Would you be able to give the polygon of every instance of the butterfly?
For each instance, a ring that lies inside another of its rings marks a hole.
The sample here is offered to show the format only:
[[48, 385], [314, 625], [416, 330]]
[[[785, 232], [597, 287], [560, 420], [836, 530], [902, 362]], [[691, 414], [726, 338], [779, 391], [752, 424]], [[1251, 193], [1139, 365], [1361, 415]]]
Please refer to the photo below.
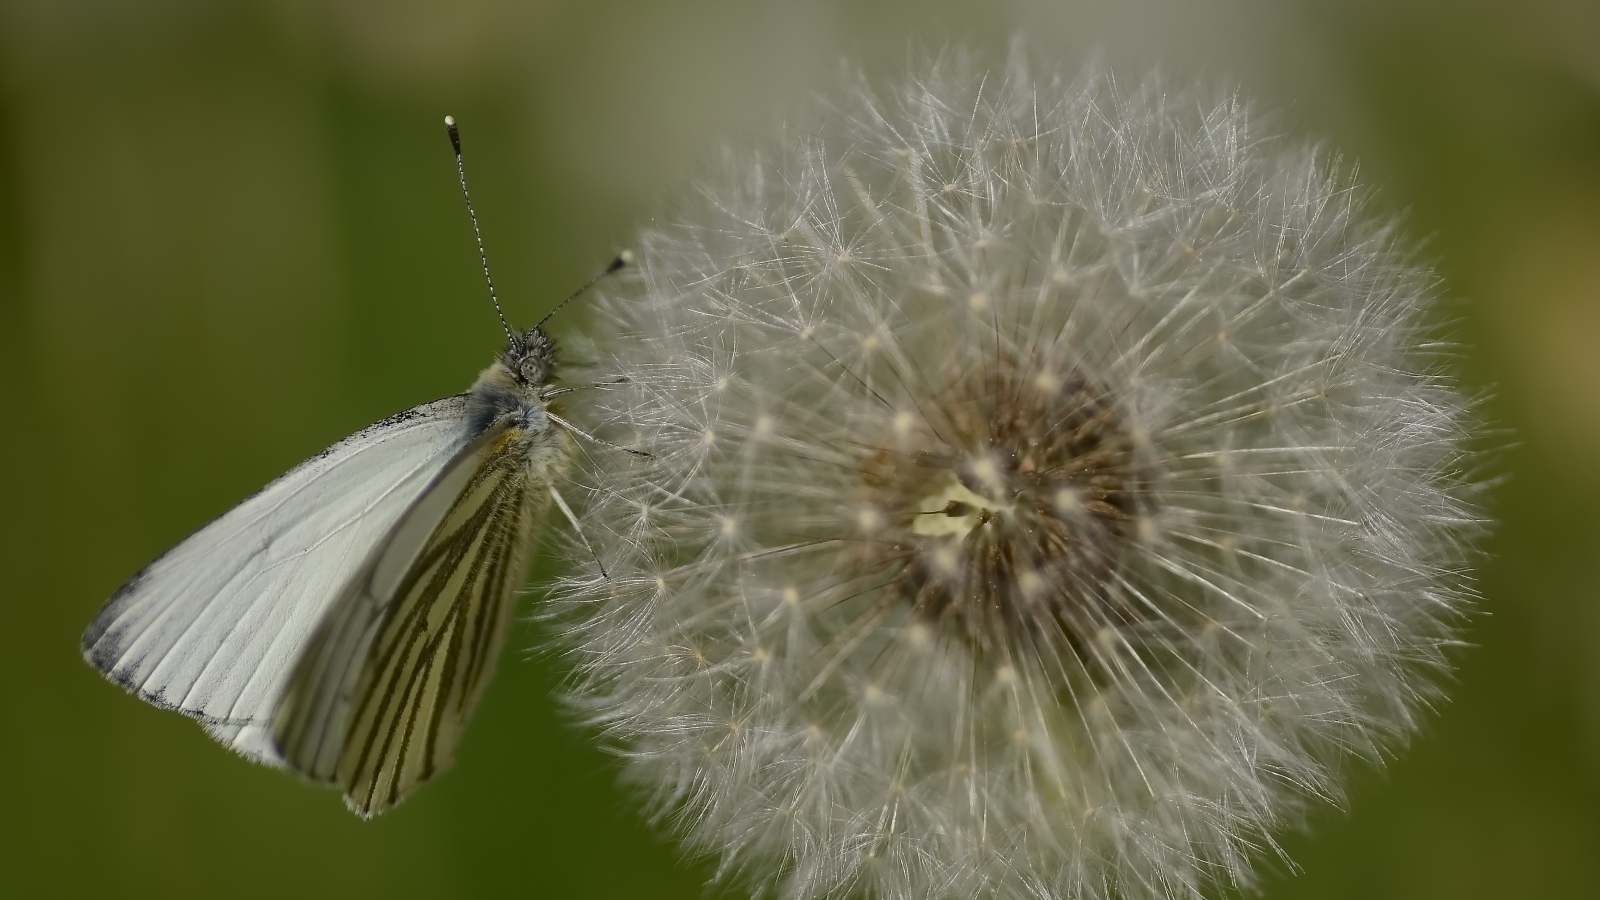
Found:
[[[569, 466], [578, 429], [561, 416], [555, 398], [556, 347], [540, 324], [521, 334], [507, 329], [509, 343], [466, 393], [415, 407], [360, 431], [296, 467], [153, 561], [116, 592], [88, 628], [81, 642], [85, 658], [108, 678], [150, 703], [194, 717], [218, 741], [247, 757], [342, 789], [348, 808], [365, 818], [384, 812], [451, 765], [461, 736], [495, 671], [545, 511], [553, 501], [576, 527], [577, 519], [554, 486]], [[459, 164], [461, 150], [453, 121], [446, 119]], [[627, 264], [624, 253], [601, 276]]]

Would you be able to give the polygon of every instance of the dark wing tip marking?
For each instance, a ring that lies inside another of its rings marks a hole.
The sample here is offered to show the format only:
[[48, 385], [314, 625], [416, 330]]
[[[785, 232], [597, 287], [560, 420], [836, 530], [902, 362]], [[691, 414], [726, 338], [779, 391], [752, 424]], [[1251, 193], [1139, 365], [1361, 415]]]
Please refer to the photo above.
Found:
[[130, 636], [116, 629], [124, 611], [155, 565], [161, 561], [164, 554], [142, 569], [117, 590], [86, 629], [81, 639], [80, 648], [83, 658], [108, 680], [157, 708], [175, 711], [204, 722], [211, 719], [168, 700], [162, 691], [145, 689], [143, 679], [136, 676], [137, 665], [125, 665]]
[[80, 644], [80, 651], [85, 661], [111, 680], [122, 684], [122, 680], [113, 668], [122, 657], [122, 648], [119, 642], [105, 637], [106, 626], [97, 619], [83, 635]]
[[109, 665], [104, 663], [109, 653], [120, 655], [124, 642], [114, 639], [107, 641], [105, 647], [100, 646], [125, 609], [132, 597], [141, 587], [146, 580], [151, 570], [167, 554], [163, 554], [142, 568], [116, 591], [86, 628], [81, 638], [80, 647], [86, 661], [98, 668], [110, 678], [116, 680]]

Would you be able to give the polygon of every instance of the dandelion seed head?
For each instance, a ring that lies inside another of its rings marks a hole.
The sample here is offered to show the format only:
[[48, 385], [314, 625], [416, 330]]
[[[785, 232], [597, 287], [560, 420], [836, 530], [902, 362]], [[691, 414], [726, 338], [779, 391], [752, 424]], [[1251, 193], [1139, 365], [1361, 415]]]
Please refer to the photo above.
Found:
[[627, 774], [692, 849], [719, 859], [718, 877], [786, 898], [1181, 898], [1254, 882], [1253, 864], [1313, 801], [1340, 798], [1339, 772], [1352, 757], [1376, 758], [1416, 729], [1470, 596], [1462, 574], [1478, 515], [1464, 471], [1468, 412], [1421, 325], [1434, 286], [1326, 157], [1259, 134], [1237, 98], [1152, 81], [1129, 91], [1098, 71], [1073, 78], [1035, 70], [1019, 54], [999, 73], [948, 57], [892, 92], [859, 87], [791, 137], [733, 159], [672, 224], [642, 236], [636, 273], [597, 301], [606, 333], [585, 350], [608, 376], [579, 411], [582, 426], [651, 455], [590, 453], [586, 534], [609, 577], [581, 546], [555, 606], [578, 668], [573, 702], [627, 757]]

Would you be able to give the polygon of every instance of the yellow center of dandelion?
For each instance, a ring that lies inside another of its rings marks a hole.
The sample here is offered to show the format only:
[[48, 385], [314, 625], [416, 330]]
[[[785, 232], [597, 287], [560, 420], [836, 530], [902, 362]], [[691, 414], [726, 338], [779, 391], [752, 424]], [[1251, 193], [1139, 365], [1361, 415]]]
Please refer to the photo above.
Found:
[[963, 538], [980, 524], [986, 512], [990, 514], [1010, 512], [1012, 508], [975, 493], [952, 477], [943, 490], [928, 496], [921, 504], [925, 513], [914, 518], [910, 530], [914, 534], [930, 537], [952, 537]]

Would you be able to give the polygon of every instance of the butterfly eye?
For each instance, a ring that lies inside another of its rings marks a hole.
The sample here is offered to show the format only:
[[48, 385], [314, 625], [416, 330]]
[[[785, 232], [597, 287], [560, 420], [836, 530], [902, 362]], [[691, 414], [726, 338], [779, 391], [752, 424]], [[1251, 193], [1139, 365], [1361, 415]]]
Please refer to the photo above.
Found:
[[550, 366], [547, 358], [531, 353], [522, 358], [519, 365], [521, 377], [525, 384], [532, 385], [540, 385], [546, 381], [550, 372]]
[[555, 358], [555, 349], [553, 341], [540, 329], [536, 327], [525, 335], [514, 350], [517, 374], [525, 385], [541, 385], [548, 381], [554, 368]]

